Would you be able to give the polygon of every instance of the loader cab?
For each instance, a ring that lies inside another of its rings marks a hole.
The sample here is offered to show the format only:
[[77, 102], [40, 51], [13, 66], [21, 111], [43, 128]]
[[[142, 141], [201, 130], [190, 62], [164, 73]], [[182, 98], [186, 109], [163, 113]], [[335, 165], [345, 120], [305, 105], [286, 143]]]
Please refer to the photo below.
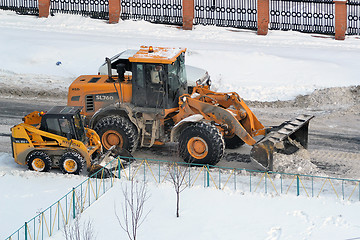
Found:
[[42, 117], [40, 125], [40, 130], [41, 130], [61, 136], [65, 137], [69, 139], [75, 139], [85, 143], [85, 130], [82, 117], [80, 116], [81, 107], [56, 106], [52, 108], [44, 115]]
[[132, 72], [133, 76], [132, 81], [132, 103], [136, 106], [161, 109], [169, 109], [178, 107], [178, 100], [181, 95], [187, 93], [187, 83], [185, 65], [185, 51], [175, 52], [175, 56], [171, 58], [166, 58], [166, 61], [161, 58], [156, 56], [151, 59], [144, 60], [144, 59], [132, 63]]

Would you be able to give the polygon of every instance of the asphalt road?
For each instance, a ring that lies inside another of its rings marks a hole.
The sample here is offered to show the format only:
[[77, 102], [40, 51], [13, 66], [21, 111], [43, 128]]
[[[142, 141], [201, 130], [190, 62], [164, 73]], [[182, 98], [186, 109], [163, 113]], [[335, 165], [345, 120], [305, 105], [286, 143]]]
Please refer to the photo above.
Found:
[[[0, 152], [11, 153], [10, 134], [10, 128], [18, 123], [22, 122], [22, 118], [27, 114], [33, 111], [46, 111], [55, 105], [66, 105], [66, 100], [59, 99], [55, 100], [18, 99], [0, 98]], [[323, 155], [328, 150], [345, 152], [360, 153], [360, 137], [355, 133], [352, 135], [348, 133], [340, 134], [336, 132], [315, 129], [311, 129], [310, 123], [309, 142], [309, 151], [313, 151], [315, 155]], [[162, 146], [157, 146], [150, 148], [139, 148], [133, 155], [137, 158], [143, 158], [164, 160], [177, 161], [182, 161], [177, 152], [177, 144], [173, 143]], [[238, 168], [255, 169], [250, 162], [249, 154], [251, 149], [250, 146], [244, 145], [238, 149], [232, 150], [227, 149], [224, 158], [218, 164], [218, 166], [233, 168]], [[325, 170], [329, 169], [329, 173], [333, 175], [338, 173], [331, 168], [332, 165], [324, 158], [318, 156], [314, 163]], [[340, 174], [346, 170], [339, 170]], [[351, 168], [347, 165], [345, 169]], [[356, 159], [360, 155], [355, 155]]]

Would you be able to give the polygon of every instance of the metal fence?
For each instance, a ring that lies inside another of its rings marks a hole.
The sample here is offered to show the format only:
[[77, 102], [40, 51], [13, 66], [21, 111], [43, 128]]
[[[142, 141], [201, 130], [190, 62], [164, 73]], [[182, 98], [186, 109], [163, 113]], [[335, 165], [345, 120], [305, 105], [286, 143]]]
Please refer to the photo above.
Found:
[[291, 30], [309, 33], [335, 34], [335, 5], [332, 0], [270, 0], [270, 24], [269, 29], [276, 30], [285, 30], [283, 31]]
[[[270, 22], [269, 29], [286, 31], [291, 30], [309, 33], [334, 34], [335, 30], [335, 5], [333, 0], [270, 0]], [[212, 25], [226, 27], [257, 30], [257, 0], [194, 0], [194, 23], [200, 25]], [[182, 25], [182, 0], [121, 0], [121, 19], [143, 20], [155, 23]], [[51, 0], [50, 14], [54, 15], [57, 13], [74, 14], [101, 19], [109, 19], [109, 4], [108, 0]], [[0, 9], [16, 11], [19, 14], [34, 15], [38, 15], [39, 11], [38, 6], [38, 0], [0, 0]], [[360, 0], [347, 0], [347, 35], [360, 35]]]
[[335, 197], [339, 200], [356, 201], [360, 201], [360, 193], [359, 180], [337, 178], [285, 173], [271, 172], [221, 167], [195, 164], [179, 163], [148, 159], [138, 159], [136, 162], [129, 166], [126, 170], [121, 172], [121, 176], [129, 180], [134, 179], [149, 182], [158, 183], [162, 183], [169, 180], [170, 172], [176, 168], [183, 176], [188, 187], [196, 186], [213, 187], [220, 190], [226, 189], [247, 192], [255, 192], [270, 193], [278, 195], [291, 195], [313, 197], [327, 196], [331, 198]]
[[347, 11], [348, 15], [347, 22], [347, 34], [352, 35], [360, 35], [360, 0], [348, 0], [347, 5]]
[[7, 10], [15, 11], [17, 14], [26, 15], [37, 15], [39, 14], [38, 1], [36, 0], [0, 0], [0, 9]]
[[143, 20], [155, 23], [161, 23], [178, 25], [182, 25], [182, 0], [121, 0], [121, 19], [126, 20], [130, 19], [137, 20]]
[[[86, 16], [93, 18], [100, 19], [109, 19], [109, 10], [108, 6], [109, 4], [108, 0], [50, 0], [50, 15], [54, 15], [57, 13], [72, 14]], [[26, 1], [28, 0], [23, 0]]]
[[231, 27], [247, 29], [257, 29], [257, 0], [195, 0], [195, 18], [194, 20], [195, 24], [208, 25], [213, 25], [225, 27]]
[[143, 181], [149, 183], [160, 184], [164, 182], [171, 181], [170, 175], [176, 172], [183, 178], [186, 187], [200, 186], [207, 187], [212, 187], [221, 190], [225, 189], [253, 193], [262, 193], [276, 195], [287, 195], [315, 197], [335, 198], [339, 200], [353, 201], [360, 201], [360, 180], [356, 180], [326, 177], [305, 175], [270, 172], [254, 171], [243, 169], [230, 168], [193, 164], [147, 159], [137, 159], [125, 168], [120, 159], [118, 157], [108, 164], [118, 163], [113, 172], [112, 178], [104, 178], [104, 169], [95, 174], [99, 178], [94, 178], [90, 177], [74, 188], [59, 200], [27, 222], [6, 239], [8, 240], [17, 239], [44, 239], [50, 237], [56, 232], [63, 229], [65, 225], [72, 221], [78, 214], [82, 212], [109, 190], [113, 186], [116, 180], [130, 180]]
[[[53, 204], [28, 221], [5, 240], [18, 240], [22, 239], [26, 240], [45, 239], [54, 235], [58, 230], [64, 230], [65, 225], [69, 224], [77, 215], [82, 212], [102, 196], [107, 191], [114, 186], [115, 175], [111, 178], [103, 178], [104, 170], [100, 170], [92, 176], [98, 174], [99, 178], [90, 177], [74, 188]], [[120, 172], [118, 168], [118, 177]], [[118, 161], [116, 158], [114, 161]]]

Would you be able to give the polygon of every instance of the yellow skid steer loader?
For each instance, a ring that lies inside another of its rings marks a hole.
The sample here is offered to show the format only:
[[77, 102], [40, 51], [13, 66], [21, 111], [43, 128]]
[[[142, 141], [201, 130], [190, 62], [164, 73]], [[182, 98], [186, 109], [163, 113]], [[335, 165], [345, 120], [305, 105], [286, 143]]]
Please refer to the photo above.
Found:
[[46, 172], [53, 168], [59, 168], [63, 173], [74, 174], [79, 174], [83, 169], [85, 164], [90, 175], [99, 170], [114, 158], [117, 152], [114, 145], [106, 154], [102, 154], [102, 148], [98, 134], [93, 130], [84, 127], [82, 116], [80, 113], [81, 107], [55, 106], [46, 113], [35, 111], [27, 115], [23, 118], [23, 122], [11, 128], [11, 133], [12, 151], [15, 162], [21, 165], [27, 165], [29, 169], [41, 172]]

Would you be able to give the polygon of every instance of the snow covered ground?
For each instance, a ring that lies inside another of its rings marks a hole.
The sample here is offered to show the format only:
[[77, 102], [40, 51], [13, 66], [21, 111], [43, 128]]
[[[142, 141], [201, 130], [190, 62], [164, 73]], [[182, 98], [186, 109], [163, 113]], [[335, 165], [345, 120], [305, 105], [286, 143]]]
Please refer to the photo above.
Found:
[[[128, 48], [137, 48], [141, 45], [184, 47], [188, 49], [186, 58], [187, 64], [207, 69], [213, 81], [214, 89], [221, 91], [237, 91], [243, 99], [264, 101], [290, 100], [301, 94], [308, 94], [317, 89], [332, 87], [344, 87], [360, 84], [359, 74], [360, 39], [353, 35], [342, 41], [335, 41], [332, 37], [290, 32], [270, 31], [269, 36], [257, 36], [253, 31], [197, 25], [193, 31], [185, 31], [173, 26], [156, 25], [141, 21], [127, 21], [112, 25], [99, 20], [61, 14], [43, 20], [32, 16], [19, 16], [13, 12], [0, 10], [0, 92], [3, 97], [34, 97], [34, 94], [65, 98], [68, 85], [80, 74], [95, 74], [106, 56], [112, 56]], [[175, 194], [169, 185], [157, 186], [149, 185], [151, 196], [146, 207], [152, 211], [140, 231], [139, 239], [331, 239], [355, 239], [360, 237], [359, 203], [349, 203], [325, 198], [284, 197], [236, 192], [224, 192], [211, 189], [196, 188], [185, 190], [182, 196], [181, 218], [175, 218]], [[57, 200], [84, 179], [84, 176], [65, 176], [57, 172], [37, 174], [15, 164], [10, 154], [0, 153], [0, 238], [5, 238], [28, 220]], [[113, 207], [115, 201], [121, 201], [121, 191], [118, 185], [86, 211], [83, 216], [94, 220], [99, 239], [125, 239], [115, 219]], [[355, 126], [358, 118], [348, 120]], [[357, 116], [358, 112], [353, 112], [351, 116]], [[61, 233], [56, 239], [62, 239]], [[353, 129], [356, 134], [360, 129]]]
[[84, 176], [70, 176], [54, 171], [50, 173], [38, 173], [27, 170], [28, 169], [15, 163], [11, 155], [3, 153], [0, 153], [0, 187], [1, 191], [0, 196], [0, 238], [5, 239], [16, 230], [23, 225], [25, 221], [28, 221], [44, 210], [68, 192], [79, 183], [87, 178]]
[[[357, 213], [360, 203], [352, 203], [332, 201], [325, 198], [312, 198], [289, 196], [275, 196], [237, 192], [226, 192], [213, 189], [205, 189], [201, 187], [195, 187], [185, 190], [181, 195], [180, 218], [176, 218], [175, 212], [176, 208], [176, 196], [171, 183], [158, 186], [150, 184], [148, 188], [150, 196], [149, 200], [145, 202], [144, 214], [150, 211], [143, 225], [139, 228], [138, 239], [176, 240], [189, 239], [205, 240], [256, 239], [272, 240], [281, 239], [295, 240], [304, 239], [356, 239], [360, 237], [360, 221]], [[94, 232], [98, 235], [98, 239], [127, 239], [126, 233], [121, 229], [114, 212], [116, 208], [118, 216], [122, 219], [121, 210], [123, 199], [122, 188], [124, 184], [119, 183], [105, 194], [99, 201], [86, 210], [82, 216], [83, 221], [93, 220]], [[63, 235], [59, 233], [53, 239], [62, 239]]]
[[[14, 12], [0, 11], [1, 32], [0, 86], [5, 87], [17, 86], [65, 91], [72, 80], [81, 74], [97, 74], [98, 67], [103, 63], [106, 56], [110, 57], [128, 48], [136, 49], [141, 45], [184, 47], [188, 48], [186, 62], [188, 64], [207, 69], [211, 75], [215, 88], [221, 91], [236, 91], [246, 100], [289, 100], [300, 94], [307, 94], [318, 88], [355, 85], [359, 84], [358, 56], [360, 55], [360, 40], [356, 37], [347, 37], [346, 41], [335, 41], [332, 37], [321, 38], [296, 32], [270, 31], [269, 36], [257, 36], [255, 32], [228, 28], [221, 28], [210, 26], [195, 26], [194, 31], [184, 31], [174, 26], [167, 26], [140, 21], [125, 21], [111, 26], [104, 21], [61, 14], [48, 18], [39, 19], [32, 16], [17, 16]], [[60, 61], [62, 65], [55, 65]]]

